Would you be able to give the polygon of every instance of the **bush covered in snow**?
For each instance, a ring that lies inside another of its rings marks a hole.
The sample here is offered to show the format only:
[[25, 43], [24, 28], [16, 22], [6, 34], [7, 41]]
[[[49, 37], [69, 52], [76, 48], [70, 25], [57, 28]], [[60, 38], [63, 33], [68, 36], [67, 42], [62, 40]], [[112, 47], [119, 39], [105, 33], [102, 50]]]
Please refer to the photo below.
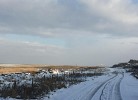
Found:
[[86, 80], [86, 77], [89, 77], [97, 75], [101, 75], [102, 74], [101, 70], [99, 73], [94, 73], [94, 71], [90, 70], [92, 71], [84, 70], [68, 71], [68, 73], [64, 72], [60, 73], [53, 74], [55, 73], [49, 73], [49, 71], [42, 70], [35, 73], [24, 73], [8, 74], [4, 74], [0, 75], [0, 97], [5, 98], [10, 97], [20, 99], [35, 99], [40, 98], [49, 93], [58, 89], [65, 88], [66, 88], [72, 85]]

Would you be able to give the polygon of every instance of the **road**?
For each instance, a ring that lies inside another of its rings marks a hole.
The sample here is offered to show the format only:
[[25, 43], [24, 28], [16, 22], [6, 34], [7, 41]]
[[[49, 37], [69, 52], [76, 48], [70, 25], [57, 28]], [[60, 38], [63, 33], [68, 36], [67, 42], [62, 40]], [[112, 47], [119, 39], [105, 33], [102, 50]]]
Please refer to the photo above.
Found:
[[109, 79], [102, 82], [100, 82], [102, 83], [98, 85], [91, 89], [87, 94], [88, 95], [84, 95], [80, 100], [122, 100], [121, 94], [120, 91], [120, 83], [123, 78], [124, 75], [122, 74], [118, 74], [116, 75], [111, 78], [109, 78]]
[[63, 89], [59, 90], [51, 95], [50, 98], [45, 98], [45, 100], [123, 100], [121, 95], [120, 88], [120, 84], [123, 78], [124, 78], [124, 74], [123, 72], [119, 72], [115, 74], [110, 74], [97, 77], [93, 78], [89, 78], [89, 81], [83, 82], [78, 85], [75, 85], [67, 89]]
[[123, 80], [124, 75], [122, 74], [117, 74], [117, 75], [102, 83], [101, 85], [96, 88], [95, 87], [95, 92], [92, 93], [94, 94], [92, 94], [90, 99], [85, 99], [88, 100], [122, 100], [120, 89], [120, 85], [122, 78]]

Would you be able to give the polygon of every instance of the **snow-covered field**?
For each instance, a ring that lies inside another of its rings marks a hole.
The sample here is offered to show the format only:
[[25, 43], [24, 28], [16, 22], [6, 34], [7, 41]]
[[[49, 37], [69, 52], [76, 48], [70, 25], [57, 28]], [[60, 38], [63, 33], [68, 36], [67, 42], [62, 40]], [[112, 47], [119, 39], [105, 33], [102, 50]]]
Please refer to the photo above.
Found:
[[[111, 74], [109, 71], [109, 74], [101, 76], [88, 78], [88, 81], [80, 83], [81, 84], [75, 85], [67, 89], [61, 89], [53, 93], [48, 97], [44, 97], [43, 100], [138, 100], [138, 80], [132, 76], [131, 77], [130, 73], [126, 73], [126, 72], [120, 69], [117, 69], [116, 72], [118, 73], [114, 74]], [[115, 71], [116, 70], [112, 69], [111, 72]]]
[[120, 87], [121, 93], [123, 100], [138, 100], [138, 79], [137, 79], [131, 75], [129, 74], [124, 74], [124, 77], [120, 85], [121, 89]]
[[[108, 69], [105, 74], [101, 76], [97, 76], [89, 77], [88, 76], [87, 81], [82, 82], [76, 85], [73, 85], [68, 88], [63, 88], [50, 93], [49, 95], [43, 95], [45, 96], [41, 99], [44, 100], [138, 100], [138, 79], [137, 79], [131, 75], [129, 74], [131, 73], [127, 73], [122, 69], [118, 69], [108, 68]], [[16, 100], [11, 98], [6, 98], [6, 100], [12, 100]], [[0, 98], [0, 100], [5, 100], [5, 99]], [[39, 75], [37, 76], [42, 76], [40, 75]]]

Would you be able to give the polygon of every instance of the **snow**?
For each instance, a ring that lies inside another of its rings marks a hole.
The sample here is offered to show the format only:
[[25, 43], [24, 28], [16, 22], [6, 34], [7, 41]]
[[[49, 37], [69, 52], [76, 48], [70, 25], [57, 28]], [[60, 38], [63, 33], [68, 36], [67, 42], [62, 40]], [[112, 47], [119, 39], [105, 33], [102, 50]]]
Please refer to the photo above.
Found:
[[[43, 100], [138, 100], [138, 80], [136, 79], [128, 73], [127, 73], [122, 69], [111, 69], [111, 70], [108, 74], [101, 76], [97, 77], [93, 77], [89, 78], [88, 79], [86, 82], [83, 82], [79, 84], [69, 87], [71, 88], [57, 90], [56, 92], [50, 93], [52, 94], [48, 97], [44, 97]], [[117, 74], [111, 74], [111, 72], [115, 72], [116, 71], [119, 73]]]
[[138, 100], [138, 79], [137, 79], [129, 74], [130, 73], [125, 73], [124, 78], [121, 83], [121, 93], [123, 100]]
[[[50, 93], [49, 95], [45, 95], [42, 99], [43, 100], [138, 100], [138, 80], [129, 73], [125, 72], [125, 70], [123, 69], [108, 68], [105, 75], [99, 76], [88, 77], [87, 80], [87, 81], [79, 83], [80, 84], [70, 86], [69, 88], [63, 88]], [[16, 80], [20, 80], [20, 84], [31, 84], [32, 80], [31, 81], [32, 76], [28, 73], [29, 74], [21, 73], [20, 75], [14, 74], [9, 75], [5, 76], [0, 76], [1, 83], [4, 80], [12, 79], [13, 76]], [[51, 74], [45, 71], [43, 71], [34, 76], [35, 77], [50, 76]], [[9, 85], [12, 81], [11, 82], [5, 81], [5, 85]], [[15, 100], [17, 99], [7, 98], [5, 99], [8, 100]], [[6, 100], [4, 99], [0, 98], [0, 100]], [[68, 71], [67, 72], [68, 74]]]
[[80, 83], [80, 84], [72, 86], [69, 88], [65, 89], [61, 89], [55, 92], [56, 93], [51, 93], [50, 98], [46, 97], [42, 100], [84, 100], [87, 98], [85, 98], [87, 94], [89, 97], [89, 93], [92, 93], [89, 91], [92, 91], [96, 86], [100, 84], [104, 81], [109, 79], [110, 78], [114, 76], [112, 75], [113, 76], [109, 75], [104, 75], [106, 76], [102, 76], [96, 77], [88, 78], [88, 81]]

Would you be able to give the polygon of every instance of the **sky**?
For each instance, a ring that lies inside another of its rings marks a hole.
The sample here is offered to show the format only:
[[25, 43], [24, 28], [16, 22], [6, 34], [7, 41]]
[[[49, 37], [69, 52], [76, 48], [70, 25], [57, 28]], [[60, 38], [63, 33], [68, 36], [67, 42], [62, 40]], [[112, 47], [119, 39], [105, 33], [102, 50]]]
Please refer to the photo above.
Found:
[[128, 59], [138, 59], [138, 1], [136, 0], [0, 0], [0, 63], [11, 64], [44, 64], [67, 65], [89, 65], [87, 66], [96, 65], [105, 65], [109, 66], [120, 62], [125, 62], [130, 60]]

